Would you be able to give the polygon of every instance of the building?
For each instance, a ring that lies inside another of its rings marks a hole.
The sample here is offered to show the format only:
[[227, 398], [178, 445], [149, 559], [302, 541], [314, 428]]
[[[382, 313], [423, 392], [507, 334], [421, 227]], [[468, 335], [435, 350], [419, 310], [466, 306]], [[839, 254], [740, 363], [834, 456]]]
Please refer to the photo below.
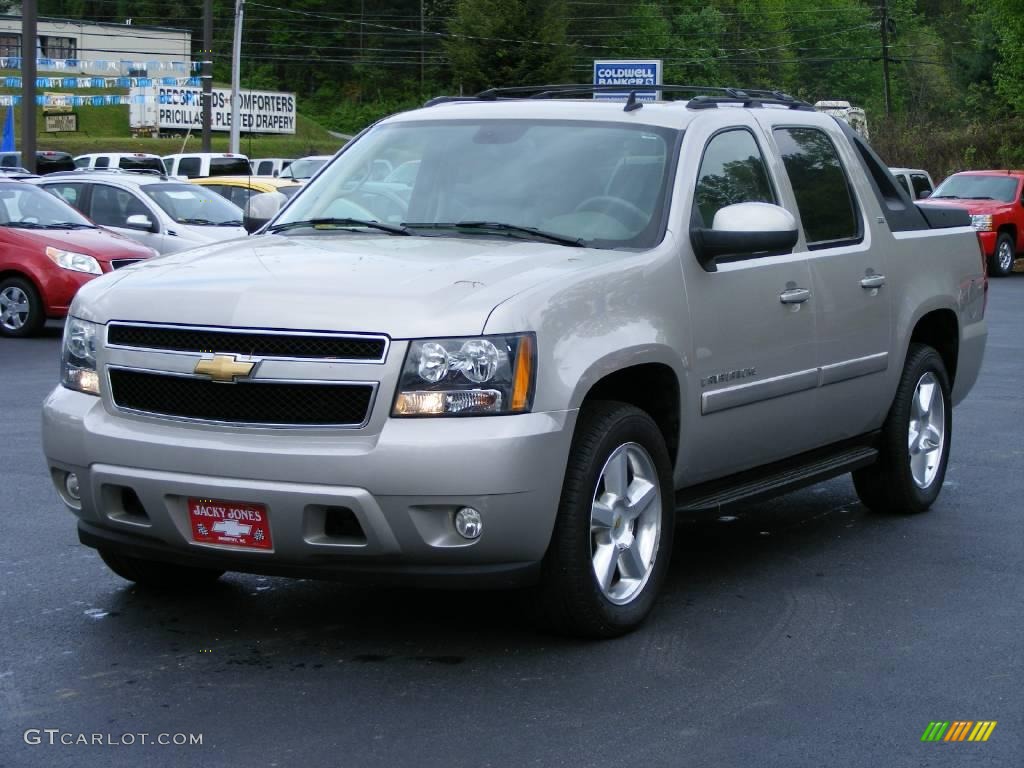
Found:
[[[83, 75], [152, 77], [171, 76], [188, 76], [191, 62], [191, 33], [183, 29], [50, 18], [39, 18], [38, 23], [38, 59], [53, 60], [53, 65], [42, 64], [38, 67], [40, 74], [54, 72]], [[0, 15], [0, 59], [19, 58], [22, 54], [22, 20], [20, 16]], [[0, 61], [0, 69], [10, 69], [6, 62]]]

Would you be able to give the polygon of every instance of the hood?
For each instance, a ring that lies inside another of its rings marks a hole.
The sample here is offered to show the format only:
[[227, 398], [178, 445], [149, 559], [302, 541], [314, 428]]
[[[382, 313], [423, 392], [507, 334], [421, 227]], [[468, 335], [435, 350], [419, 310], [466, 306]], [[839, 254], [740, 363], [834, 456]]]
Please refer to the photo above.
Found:
[[248, 232], [241, 226], [227, 226], [193, 225], [174, 223], [171, 228], [181, 237], [189, 241], [203, 244], [220, 242], [242, 237], [248, 237]]
[[107, 262], [113, 259], [132, 259], [149, 258], [155, 253], [152, 249], [130, 239], [104, 229], [39, 229], [33, 230], [4, 227], [3, 232], [7, 241], [13, 244], [43, 248], [50, 246], [86, 254], [92, 256], [101, 262]]
[[76, 315], [100, 322], [127, 320], [221, 326], [384, 333], [396, 338], [480, 334], [493, 307], [529, 287], [629, 256], [616, 252], [484, 237], [464, 238], [336, 234], [307, 236], [264, 235], [161, 257], [91, 282], [81, 290], [75, 309]]
[[968, 199], [964, 198], [958, 199], [937, 199], [933, 197], [929, 197], [924, 200], [918, 201], [932, 205], [941, 205], [961, 208], [965, 209], [972, 214], [995, 214], [1005, 212], [1013, 207], [1012, 203], [994, 200], [988, 200]]

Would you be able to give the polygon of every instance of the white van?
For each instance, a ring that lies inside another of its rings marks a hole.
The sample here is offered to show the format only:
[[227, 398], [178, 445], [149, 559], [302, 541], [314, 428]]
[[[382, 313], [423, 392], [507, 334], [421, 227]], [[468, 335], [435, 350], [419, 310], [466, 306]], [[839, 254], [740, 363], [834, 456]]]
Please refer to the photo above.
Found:
[[292, 159], [280, 158], [258, 158], [250, 161], [254, 175], [263, 176], [277, 176], [294, 161]]
[[164, 168], [160, 156], [155, 154], [137, 153], [93, 153], [78, 156], [74, 158], [75, 168], [94, 170], [111, 169], [119, 169], [127, 171], [152, 171], [163, 174]]
[[253, 175], [249, 160], [245, 155], [228, 153], [187, 153], [163, 156], [163, 165], [167, 175], [190, 178], [229, 175]]

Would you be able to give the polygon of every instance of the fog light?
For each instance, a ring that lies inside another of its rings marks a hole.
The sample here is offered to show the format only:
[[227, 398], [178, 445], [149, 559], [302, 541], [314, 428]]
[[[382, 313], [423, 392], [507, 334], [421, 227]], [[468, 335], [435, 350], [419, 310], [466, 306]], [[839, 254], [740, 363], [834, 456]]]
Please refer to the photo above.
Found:
[[475, 508], [465, 507], [460, 509], [455, 513], [454, 520], [455, 527], [457, 531], [463, 538], [471, 540], [478, 538], [482, 532], [482, 519], [480, 514]]
[[65, 479], [65, 488], [69, 497], [76, 501], [80, 501], [80, 492], [79, 479], [75, 473], [68, 473]]

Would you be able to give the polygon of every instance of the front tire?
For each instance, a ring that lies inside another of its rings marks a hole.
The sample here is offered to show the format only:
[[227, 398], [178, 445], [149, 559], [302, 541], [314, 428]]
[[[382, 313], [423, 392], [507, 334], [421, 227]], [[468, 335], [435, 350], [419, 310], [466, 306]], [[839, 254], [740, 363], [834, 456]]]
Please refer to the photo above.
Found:
[[949, 380], [942, 358], [933, 347], [917, 343], [911, 344], [896, 395], [882, 430], [878, 463], [853, 472], [854, 485], [860, 500], [873, 511], [891, 513], [917, 513], [927, 510], [939, 495], [945, 476], [952, 435], [952, 404]]
[[9, 277], [0, 281], [0, 335], [11, 337], [25, 337], [37, 334], [45, 323], [45, 313], [41, 299], [33, 284], [22, 277]]
[[648, 414], [624, 403], [599, 401], [584, 405], [574, 434], [555, 528], [543, 565], [540, 600], [546, 623], [561, 633], [590, 638], [607, 638], [623, 634], [637, 627], [649, 614], [668, 569], [674, 533], [674, 498], [670, 460], [662, 433]]
[[999, 234], [994, 253], [989, 259], [989, 275], [996, 277], [1004, 277], [1010, 274], [1013, 270], [1016, 256], [1014, 238], [1008, 233], [1004, 232]]
[[117, 575], [142, 587], [163, 591], [186, 591], [211, 584], [223, 575], [223, 570], [196, 568], [155, 561], [143, 560], [99, 549], [99, 555], [107, 566]]

